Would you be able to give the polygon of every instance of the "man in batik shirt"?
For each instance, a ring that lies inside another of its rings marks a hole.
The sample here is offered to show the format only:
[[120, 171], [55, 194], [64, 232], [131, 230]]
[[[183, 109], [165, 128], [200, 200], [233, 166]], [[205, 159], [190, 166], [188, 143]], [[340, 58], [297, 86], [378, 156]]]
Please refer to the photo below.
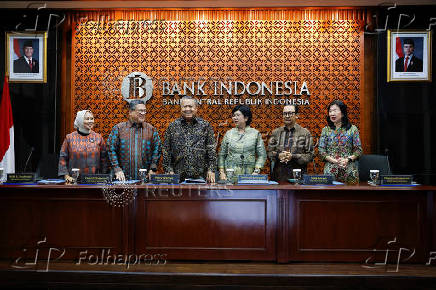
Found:
[[142, 168], [148, 169], [149, 175], [156, 173], [161, 151], [161, 143], [158, 132], [151, 124], [145, 122], [146, 108], [145, 103], [140, 100], [134, 100], [129, 103], [129, 120], [118, 124], [114, 126], [108, 138], [108, 154], [111, 165], [117, 179], [121, 181], [128, 179], [138, 179], [138, 170]]
[[196, 116], [198, 103], [196, 99], [185, 96], [180, 100], [181, 112], [182, 117], [177, 119], [171, 123], [165, 133], [165, 138], [163, 146], [163, 166], [166, 173], [173, 174], [179, 174], [182, 181], [188, 178], [204, 178], [211, 183], [215, 183], [216, 155], [216, 146], [213, 128], [208, 122]]
[[268, 143], [267, 152], [273, 166], [272, 165], [271, 179], [277, 181], [286, 181], [292, 177], [293, 169], [301, 169], [303, 174], [307, 172], [307, 165], [313, 158], [313, 144], [310, 132], [305, 128], [297, 124], [298, 114], [298, 106], [294, 105], [286, 105], [283, 110], [283, 118], [284, 126], [277, 128], [273, 131]]

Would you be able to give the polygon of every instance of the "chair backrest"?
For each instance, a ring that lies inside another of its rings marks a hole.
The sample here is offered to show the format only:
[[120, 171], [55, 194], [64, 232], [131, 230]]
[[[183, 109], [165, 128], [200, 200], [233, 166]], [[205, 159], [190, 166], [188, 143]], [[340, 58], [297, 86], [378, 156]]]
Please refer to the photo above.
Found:
[[44, 154], [41, 158], [38, 165], [36, 172], [37, 173], [37, 177], [44, 178], [59, 178], [58, 175], [58, 170], [59, 154], [53, 154], [55, 153], [51, 154]]
[[388, 156], [382, 155], [362, 155], [359, 160], [359, 177], [360, 181], [368, 181], [369, 179], [369, 170], [374, 169], [378, 169], [379, 171], [380, 176], [383, 175], [388, 175], [392, 174], [391, 171], [389, 163]]

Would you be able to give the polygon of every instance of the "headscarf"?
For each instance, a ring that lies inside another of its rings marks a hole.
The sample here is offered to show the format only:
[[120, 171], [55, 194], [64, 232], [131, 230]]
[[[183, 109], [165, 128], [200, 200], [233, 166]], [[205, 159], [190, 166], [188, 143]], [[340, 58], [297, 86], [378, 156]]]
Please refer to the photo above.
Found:
[[92, 112], [88, 110], [77, 111], [76, 117], [74, 123], [74, 128], [78, 129], [81, 133], [88, 134], [90, 133], [90, 130], [85, 128], [84, 127], [84, 117], [87, 111], [88, 112], [92, 114]]

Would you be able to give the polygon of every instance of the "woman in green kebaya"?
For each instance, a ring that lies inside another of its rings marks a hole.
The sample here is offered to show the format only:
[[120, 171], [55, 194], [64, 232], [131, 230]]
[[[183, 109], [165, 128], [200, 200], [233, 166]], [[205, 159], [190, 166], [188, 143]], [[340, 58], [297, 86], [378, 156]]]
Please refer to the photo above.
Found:
[[259, 174], [266, 160], [266, 150], [260, 132], [249, 126], [252, 120], [252, 114], [250, 108], [245, 105], [237, 105], [232, 111], [232, 119], [235, 125], [235, 127], [226, 132], [221, 144], [220, 151], [218, 155], [218, 164], [221, 180], [227, 180], [226, 172], [229, 168], [234, 170], [234, 178], [236, 179], [238, 174]]

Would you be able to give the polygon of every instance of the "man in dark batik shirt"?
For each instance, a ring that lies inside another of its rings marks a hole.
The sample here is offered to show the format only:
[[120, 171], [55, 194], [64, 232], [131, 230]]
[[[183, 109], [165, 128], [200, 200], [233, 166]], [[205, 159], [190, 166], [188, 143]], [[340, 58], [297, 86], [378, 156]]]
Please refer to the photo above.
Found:
[[148, 169], [149, 175], [156, 173], [161, 151], [161, 143], [158, 132], [153, 126], [145, 121], [146, 107], [144, 102], [140, 100], [134, 100], [129, 103], [129, 120], [118, 124], [114, 126], [108, 138], [107, 145], [109, 159], [116, 178], [121, 181], [128, 179], [138, 179], [138, 170], [142, 168]]
[[180, 179], [184, 180], [187, 178], [204, 178], [211, 183], [215, 183], [216, 155], [216, 146], [213, 128], [208, 122], [196, 116], [197, 110], [197, 103], [196, 99], [185, 96], [180, 100], [181, 112], [182, 117], [177, 119], [171, 123], [165, 133], [165, 138], [163, 146], [163, 166], [166, 173], [173, 174], [180, 174]]

